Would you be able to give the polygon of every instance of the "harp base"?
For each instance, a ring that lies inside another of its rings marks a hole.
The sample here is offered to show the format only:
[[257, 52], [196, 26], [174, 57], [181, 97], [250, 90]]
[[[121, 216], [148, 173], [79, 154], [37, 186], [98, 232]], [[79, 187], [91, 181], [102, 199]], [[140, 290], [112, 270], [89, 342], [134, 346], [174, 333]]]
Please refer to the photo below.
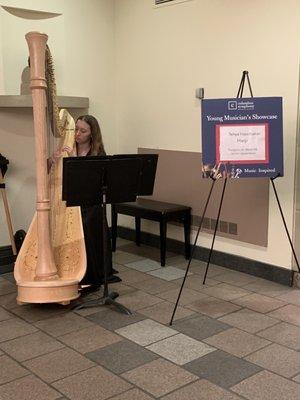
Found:
[[16, 298], [18, 304], [36, 303], [58, 303], [63, 305], [67, 305], [73, 300], [77, 299], [80, 295], [78, 292], [78, 280], [68, 280], [58, 279], [60, 280], [42, 281], [32, 281], [17, 283], [18, 291], [17, 300]]

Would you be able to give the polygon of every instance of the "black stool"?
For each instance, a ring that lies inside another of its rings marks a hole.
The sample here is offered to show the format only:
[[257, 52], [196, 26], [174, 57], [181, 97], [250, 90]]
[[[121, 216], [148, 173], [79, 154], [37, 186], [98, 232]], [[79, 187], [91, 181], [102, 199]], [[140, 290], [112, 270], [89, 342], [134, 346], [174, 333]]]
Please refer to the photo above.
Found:
[[185, 250], [185, 258], [190, 259], [190, 240], [191, 218], [191, 208], [186, 206], [175, 204], [141, 198], [134, 202], [113, 204], [111, 208], [112, 212], [112, 250], [116, 251], [117, 222], [118, 214], [128, 215], [135, 217], [136, 235], [136, 243], [139, 247], [140, 243], [141, 223], [141, 218], [147, 219], [153, 221], [158, 221], [160, 224], [160, 242], [161, 266], [165, 266], [166, 250], [166, 244], [167, 222], [174, 221], [184, 224]]

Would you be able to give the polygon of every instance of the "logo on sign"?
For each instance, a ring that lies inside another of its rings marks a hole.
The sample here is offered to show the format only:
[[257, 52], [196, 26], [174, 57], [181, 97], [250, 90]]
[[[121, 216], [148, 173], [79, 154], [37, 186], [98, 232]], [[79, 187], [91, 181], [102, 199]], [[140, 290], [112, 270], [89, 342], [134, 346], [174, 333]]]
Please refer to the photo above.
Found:
[[228, 110], [237, 110], [237, 101], [228, 101]]

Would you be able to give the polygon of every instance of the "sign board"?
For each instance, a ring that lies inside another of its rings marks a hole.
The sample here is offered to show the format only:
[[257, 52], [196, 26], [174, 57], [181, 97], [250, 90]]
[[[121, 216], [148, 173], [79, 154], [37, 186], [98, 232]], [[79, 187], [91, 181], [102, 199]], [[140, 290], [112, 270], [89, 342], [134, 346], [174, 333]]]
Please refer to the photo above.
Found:
[[202, 143], [203, 177], [213, 176], [217, 178], [224, 177], [236, 178], [245, 177], [274, 177], [278, 175], [283, 176], [283, 138], [282, 115], [282, 97], [263, 97], [257, 98], [214, 99], [202, 100]]

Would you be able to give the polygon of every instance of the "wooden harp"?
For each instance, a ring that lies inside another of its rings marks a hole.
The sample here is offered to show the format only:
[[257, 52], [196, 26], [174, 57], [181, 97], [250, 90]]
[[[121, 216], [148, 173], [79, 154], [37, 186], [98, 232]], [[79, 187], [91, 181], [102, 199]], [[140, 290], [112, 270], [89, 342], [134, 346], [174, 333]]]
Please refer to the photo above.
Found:
[[[30, 87], [32, 91], [35, 144], [37, 190], [36, 211], [29, 229], [19, 253], [15, 264], [14, 273], [18, 289], [17, 302], [21, 304], [28, 303], [56, 303], [67, 304], [78, 297], [78, 285], [85, 273], [86, 267], [86, 256], [80, 207], [67, 208], [61, 200], [61, 162], [56, 167], [53, 182], [57, 187], [52, 192], [50, 202], [49, 178], [47, 167], [48, 152], [47, 147], [46, 98], [45, 60], [46, 46], [48, 35], [35, 32], [30, 32], [25, 36], [28, 44], [30, 57]], [[74, 121], [67, 111], [61, 111], [64, 117], [66, 132], [65, 139], [70, 146], [70, 140], [74, 140]]]

